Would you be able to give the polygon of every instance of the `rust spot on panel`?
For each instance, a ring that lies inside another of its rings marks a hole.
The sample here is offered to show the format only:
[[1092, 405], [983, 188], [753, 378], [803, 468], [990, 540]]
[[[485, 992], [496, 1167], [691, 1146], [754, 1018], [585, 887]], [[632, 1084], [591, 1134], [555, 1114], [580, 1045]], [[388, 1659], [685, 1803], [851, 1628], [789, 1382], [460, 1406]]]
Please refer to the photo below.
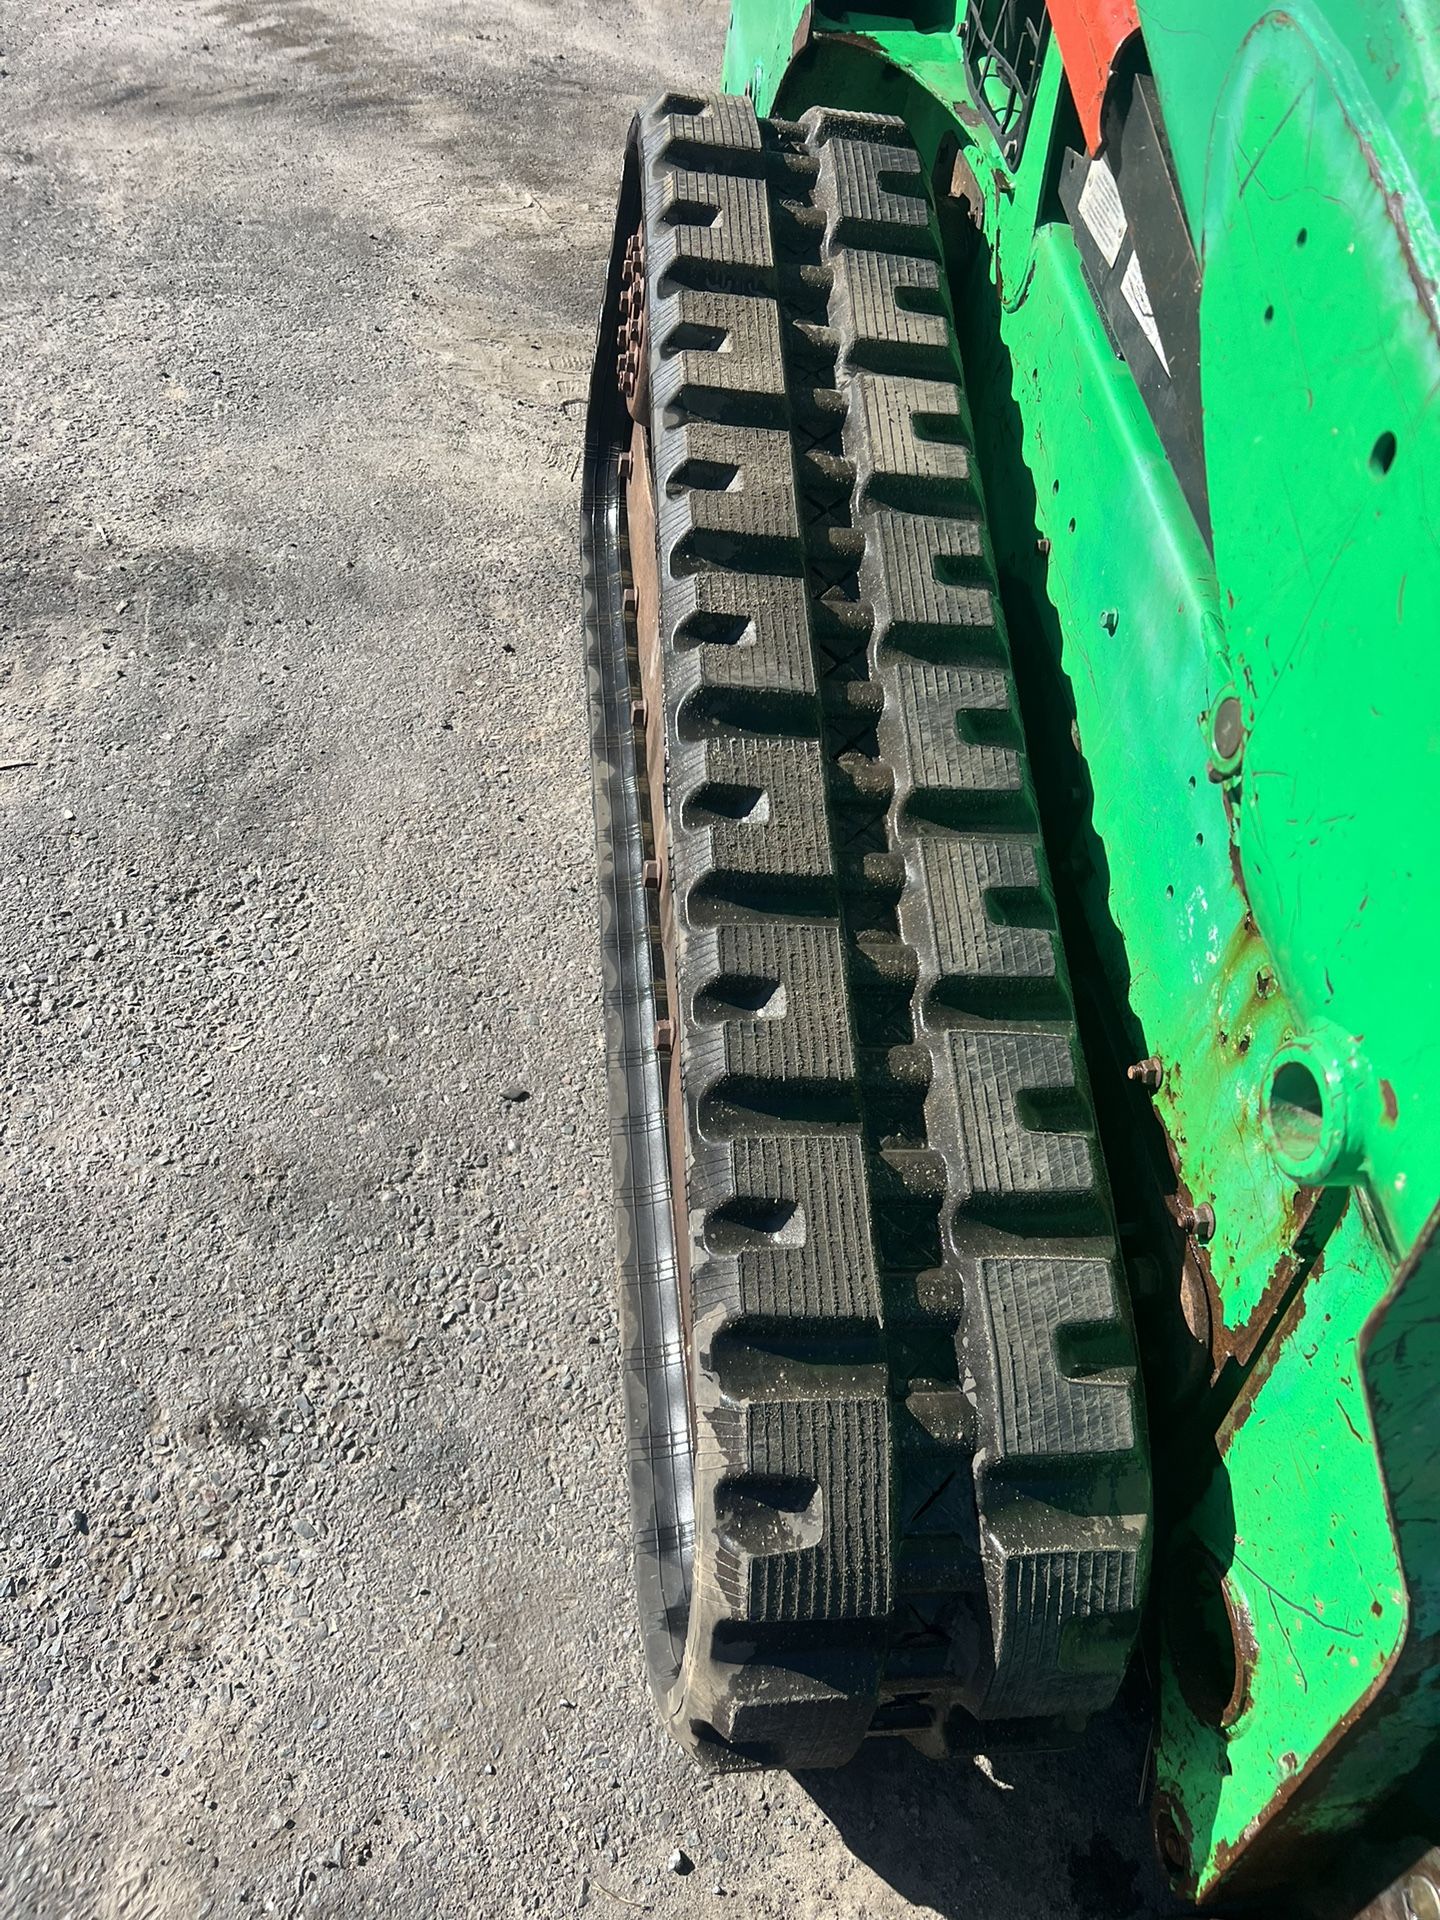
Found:
[[863, 52], [885, 57], [885, 50], [873, 37], [863, 33], [846, 30], [838, 31], [821, 30], [813, 36], [818, 41], [823, 41], [827, 46], [838, 45], [853, 47]]
[[[1233, 881], [1243, 901], [1248, 899], [1248, 895], [1241, 860], [1240, 850], [1237, 837], [1232, 830], [1228, 843], [1228, 849]], [[1226, 796], [1227, 815], [1230, 810], [1228, 790]]]
[[1187, 1249], [1180, 1277], [1180, 1303], [1183, 1319], [1197, 1347], [1213, 1360], [1214, 1330], [1217, 1315], [1200, 1261]]
[[971, 223], [978, 229], [983, 228], [984, 203], [983, 192], [971, 165], [963, 152], [957, 150], [952, 165], [948, 192], [950, 197], [962, 204]]
[[1392, 1084], [1387, 1078], [1381, 1078], [1379, 1085], [1385, 1124], [1394, 1125], [1398, 1118], [1398, 1100]]
[[1251, 1703], [1251, 1680], [1259, 1655], [1258, 1642], [1249, 1608], [1228, 1583], [1222, 1580], [1222, 1594], [1231, 1629], [1235, 1656], [1235, 1682], [1233, 1691], [1220, 1716], [1219, 1725], [1227, 1730], [1238, 1722]]
[[[1349, 1200], [1349, 1189], [1297, 1188], [1287, 1201], [1287, 1218], [1283, 1235], [1288, 1250], [1281, 1254], [1253, 1311], [1243, 1326], [1223, 1331], [1223, 1352], [1217, 1351], [1217, 1363], [1231, 1357], [1242, 1366], [1249, 1364], [1276, 1320], [1288, 1311], [1303, 1282], [1323, 1271], [1324, 1249]], [[1260, 1365], [1267, 1373], [1285, 1336], [1281, 1332]], [[1260, 1378], [1259, 1371], [1245, 1387], [1248, 1394]], [[1243, 1413], [1236, 1424], [1243, 1424]]]
[[1222, 1306], [1207, 1247], [1208, 1236], [1202, 1238], [1188, 1228], [1185, 1222], [1198, 1219], [1200, 1209], [1181, 1175], [1177, 1150], [1168, 1128], [1161, 1127], [1175, 1177], [1175, 1190], [1166, 1203], [1178, 1230], [1184, 1235], [1179, 1284], [1179, 1300], [1182, 1318], [1200, 1350], [1208, 1356], [1212, 1380], [1225, 1354], [1225, 1332]]

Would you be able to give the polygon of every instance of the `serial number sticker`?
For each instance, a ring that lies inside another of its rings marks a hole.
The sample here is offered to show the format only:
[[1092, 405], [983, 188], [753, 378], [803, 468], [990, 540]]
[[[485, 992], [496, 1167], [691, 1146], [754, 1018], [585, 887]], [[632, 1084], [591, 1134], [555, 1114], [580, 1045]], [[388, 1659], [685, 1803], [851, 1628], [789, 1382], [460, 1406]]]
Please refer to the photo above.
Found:
[[1137, 255], [1133, 253], [1121, 278], [1121, 290], [1129, 307], [1168, 376], [1170, 369]]
[[1110, 267], [1114, 266], [1124, 238], [1127, 222], [1117, 185], [1107, 163], [1101, 158], [1090, 165], [1078, 199], [1078, 210], [1087, 228]]

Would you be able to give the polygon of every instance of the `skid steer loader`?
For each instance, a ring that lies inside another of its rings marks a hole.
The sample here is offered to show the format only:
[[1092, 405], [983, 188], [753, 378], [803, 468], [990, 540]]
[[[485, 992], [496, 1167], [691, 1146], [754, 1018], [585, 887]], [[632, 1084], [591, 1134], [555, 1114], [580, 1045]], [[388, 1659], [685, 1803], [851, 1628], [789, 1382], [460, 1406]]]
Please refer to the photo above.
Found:
[[1155, 1840], [1179, 1897], [1350, 1913], [1379, 1893], [1396, 1920], [1440, 1917], [1440, 1233], [1440, 908], [1435, 855], [1440, 829], [1440, 13], [1414, 0], [913, 0], [865, 7], [735, 0], [719, 92], [663, 95], [631, 127], [587, 426], [583, 550], [636, 1581], [647, 1666], [665, 1726], [707, 1765], [840, 1766], [868, 1739], [900, 1736], [935, 1754], [1065, 1739], [1108, 1707], [1137, 1652], [1152, 1678]]

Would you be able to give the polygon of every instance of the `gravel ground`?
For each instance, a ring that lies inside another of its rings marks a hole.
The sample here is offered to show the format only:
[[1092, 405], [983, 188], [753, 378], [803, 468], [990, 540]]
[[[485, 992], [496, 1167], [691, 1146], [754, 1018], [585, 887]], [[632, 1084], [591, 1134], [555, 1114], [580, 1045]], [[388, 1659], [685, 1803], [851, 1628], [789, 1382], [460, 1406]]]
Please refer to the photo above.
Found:
[[0, 476], [0, 745], [5, 1381], [0, 1395], [1, 1911], [12, 1916], [661, 1914], [1123, 1916], [1159, 1910], [1136, 1798], [1144, 1735], [1118, 1717], [1079, 1756], [937, 1770], [888, 1745], [839, 1778], [701, 1780], [651, 1725], [628, 1594], [575, 547], [583, 383], [625, 118], [665, 78], [701, 84], [718, 72], [722, 0], [3, 1], [0, 20], [5, 195], [0, 203], [0, 386], [9, 446]]

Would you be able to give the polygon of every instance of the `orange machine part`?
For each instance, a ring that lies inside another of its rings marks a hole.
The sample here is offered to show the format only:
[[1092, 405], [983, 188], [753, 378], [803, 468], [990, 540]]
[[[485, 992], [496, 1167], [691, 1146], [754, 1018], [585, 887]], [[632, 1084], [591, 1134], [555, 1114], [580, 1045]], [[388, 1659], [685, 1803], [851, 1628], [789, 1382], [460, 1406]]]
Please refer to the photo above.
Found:
[[1100, 111], [1115, 56], [1122, 43], [1140, 28], [1135, 0], [1049, 0], [1050, 18], [1090, 152], [1095, 152], [1100, 144]]

